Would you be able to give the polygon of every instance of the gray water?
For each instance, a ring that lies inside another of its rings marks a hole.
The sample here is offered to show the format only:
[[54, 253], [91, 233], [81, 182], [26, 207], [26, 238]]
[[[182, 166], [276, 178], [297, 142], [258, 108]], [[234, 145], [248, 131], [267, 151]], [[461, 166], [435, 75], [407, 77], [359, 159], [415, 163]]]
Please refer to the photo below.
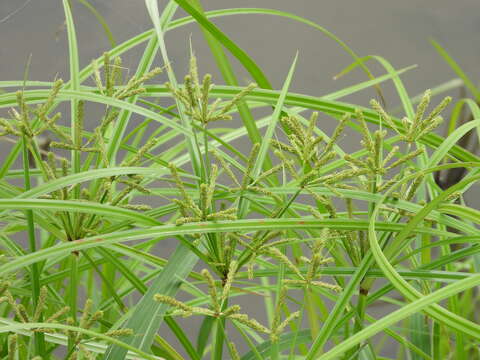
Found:
[[[256, 7], [273, 8], [294, 13], [313, 21], [333, 32], [354, 49], [360, 56], [379, 55], [388, 59], [398, 69], [417, 63], [417, 68], [401, 76], [411, 96], [456, 77], [428, 42], [431, 37], [443, 45], [476, 83], [479, 78], [480, 50], [478, 39], [480, 32], [480, 2], [476, 0], [424, 0], [384, 1], [376, 0], [324, 1], [288, 0], [238, 1], [202, 0], [206, 10], [234, 7]], [[351, 63], [352, 59], [334, 42], [318, 31], [288, 19], [261, 15], [242, 15], [215, 19], [218, 26], [252, 56], [276, 88], [280, 88], [297, 50], [299, 58], [291, 90], [312, 95], [322, 95], [367, 79], [359, 69], [339, 80], [333, 80], [334, 75]], [[0, 80], [18, 80], [23, 78], [24, 66], [31, 53], [30, 79], [50, 81], [57, 75], [68, 80], [68, 48], [61, 0], [33, 0], [14, 15], [8, 16], [24, 5], [24, 0], [0, 0]], [[118, 43], [150, 28], [150, 20], [142, 0], [90, 0], [106, 19]], [[179, 77], [187, 72], [190, 36], [198, 59], [200, 71], [212, 73], [217, 84], [222, 81], [197, 25], [189, 25], [168, 33], [167, 38], [170, 59]], [[101, 27], [91, 13], [76, 1], [72, 1], [82, 67], [109, 49], [109, 43]], [[372, 88], [344, 100], [365, 105], [375, 94]], [[385, 84], [384, 88], [388, 107], [393, 109], [400, 102], [391, 84]], [[134, 72], [141, 48], [122, 57], [124, 66]], [[247, 73], [233, 60], [241, 85], [251, 81]], [[373, 65], [376, 76], [383, 73], [383, 68]], [[389, 309], [377, 308], [376, 317]], [[0, 150], [4, 153], [6, 144], [0, 143]], [[167, 1], [159, 1], [161, 10]], [[260, 301], [251, 308], [262, 306]], [[185, 16], [180, 10], [178, 16]]]
[[[478, 80], [479, 73], [480, 47], [476, 39], [480, 31], [480, 2], [476, 0], [449, 1], [445, 0], [395, 1], [364, 0], [360, 1], [291, 1], [283, 0], [243, 1], [202, 0], [207, 10], [234, 7], [256, 7], [273, 8], [294, 13], [313, 21], [333, 32], [361, 55], [382, 55], [398, 68], [418, 63], [418, 68], [402, 76], [410, 94], [416, 94], [452, 78], [454, 75], [428, 42], [431, 37], [447, 48], [468, 74]], [[261, 15], [239, 15], [214, 20], [219, 27], [248, 52], [264, 71], [275, 87], [280, 87], [297, 49], [300, 57], [292, 87], [294, 91], [320, 95], [366, 78], [359, 70], [339, 81], [332, 80], [333, 76], [351, 62], [351, 58], [335, 43], [318, 31], [288, 19]], [[26, 58], [32, 53], [31, 78], [38, 80], [51, 80], [57, 72], [67, 79], [68, 56], [62, 4], [60, 0], [32, 0], [23, 9], [0, 24], [0, 78], [4, 80], [22, 79]], [[150, 21], [142, 0], [89, 0], [106, 19], [118, 43], [149, 28]], [[168, 33], [169, 56], [179, 74], [185, 72], [188, 56], [188, 42], [190, 34], [202, 71], [215, 74], [215, 66], [196, 24]], [[82, 65], [86, 64], [110, 47], [101, 27], [89, 11], [80, 4], [73, 1]], [[24, 4], [25, 0], [0, 0], [0, 20]], [[134, 66], [136, 57], [125, 59], [127, 66]], [[392, 94], [388, 99], [393, 105], [399, 101]], [[163, 8], [167, 1], [161, 0], [158, 7]], [[373, 96], [373, 90], [364, 96]], [[247, 81], [245, 74], [239, 78]], [[221, 77], [215, 76], [218, 83]]]

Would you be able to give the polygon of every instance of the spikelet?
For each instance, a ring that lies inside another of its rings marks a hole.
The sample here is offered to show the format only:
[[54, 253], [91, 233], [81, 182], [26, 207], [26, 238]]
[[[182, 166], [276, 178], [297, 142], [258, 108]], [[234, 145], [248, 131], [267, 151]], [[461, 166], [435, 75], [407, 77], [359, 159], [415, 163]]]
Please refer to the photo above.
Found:
[[374, 151], [374, 145], [372, 137], [364, 118], [363, 112], [361, 110], [357, 109], [356, 109], [355, 113], [357, 118], [360, 123], [363, 137], [362, 143], [363, 145], [370, 153]]
[[272, 146], [277, 149], [280, 150], [291, 153], [292, 154], [297, 155], [298, 153], [296, 148], [292, 146], [285, 144], [275, 139], [271, 139], [271, 141], [270, 141]]
[[229, 318], [237, 321], [247, 326], [256, 331], [262, 332], [268, 334], [270, 333], [270, 330], [258, 322], [257, 320], [249, 318], [247, 315], [243, 314], [232, 314]]
[[34, 134], [32, 129], [30, 125], [30, 117], [29, 115], [31, 111], [27, 105], [25, 101], [24, 95], [23, 91], [16, 91], [17, 102], [20, 112], [20, 114], [13, 109], [12, 110], [16, 118], [19, 123], [19, 128], [23, 134], [29, 138], [33, 138]]
[[368, 166], [368, 164], [366, 162], [354, 157], [349, 154], [345, 154], [347, 155], [344, 155], [344, 160], [359, 168], [367, 168]]
[[119, 205], [119, 207], [132, 210], [141, 211], [147, 211], [152, 209], [152, 207], [148, 205], [140, 204], [121, 204], [123, 205]]
[[93, 70], [93, 76], [92, 74], [95, 83], [100, 94], [105, 95], [104, 88], [103, 86], [100, 72], [98, 68], [98, 64], [97, 64], [96, 60], [92, 60], [91, 65], [91, 66]]
[[121, 166], [138, 166], [138, 163], [146, 153], [154, 147], [159, 141], [159, 139], [155, 137], [149, 139], [137, 152], [134, 156], [129, 159], [122, 162]]
[[425, 150], [422, 148], [420, 148], [410, 153], [403, 156], [388, 166], [387, 165], [386, 170], [389, 170], [399, 166], [407, 162], [424, 153]]
[[40, 288], [40, 292], [35, 311], [32, 320], [32, 322], [36, 322], [39, 320], [42, 313], [45, 310], [46, 306], [45, 306], [47, 295], [47, 288], [44, 286]]
[[119, 114], [119, 111], [117, 110], [112, 110], [107, 113], [107, 114], [102, 120], [102, 121], [98, 128], [100, 134], [103, 134], [109, 125], [116, 119]]
[[229, 295], [231, 287], [233, 283], [237, 268], [238, 265], [236, 261], [232, 261], [230, 264], [229, 270], [226, 278], [224, 284], [221, 299], [222, 302], [225, 302]]
[[426, 128], [428, 124], [436, 118], [449, 104], [452, 100], [452, 98], [450, 97], [445, 97], [440, 103], [441, 104], [437, 105], [428, 116], [428, 117], [424, 119], [422, 126], [424, 128]]
[[286, 304], [285, 303], [287, 292], [287, 288], [284, 286], [282, 286], [278, 295], [274, 312], [274, 315], [272, 323], [271, 334], [272, 335], [276, 334], [276, 332], [281, 320], [282, 311], [282, 307]]
[[462, 192], [458, 191], [456, 192], [454, 192], [447, 196], [444, 201], [447, 202], [454, 202], [458, 200], [463, 194]]
[[402, 128], [400, 128], [394, 123], [392, 119], [378, 103], [374, 99], [370, 103], [372, 107], [387, 124], [390, 127], [396, 131], [401, 137], [405, 141], [409, 143], [413, 143], [417, 141], [422, 137], [433, 130], [441, 124], [442, 119], [439, 115], [447, 106], [452, 101], [451, 97], [444, 98], [440, 103], [428, 116], [424, 118], [425, 113], [431, 99], [431, 91], [427, 90], [424, 94], [415, 112], [413, 119], [406, 117], [402, 118]]
[[238, 305], [234, 305], [232, 306], [231, 306], [221, 313], [222, 318], [223, 317], [227, 317], [232, 315], [233, 314], [239, 313], [239, 312], [241, 309], [242, 308]]
[[4, 295], [3, 294], [11, 285], [11, 283], [7, 281], [0, 281], [0, 295]]
[[372, 99], [370, 102], [371, 107], [377, 112], [381, 120], [383, 120], [390, 128], [394, 129], [397, 133], [401, 134], [400, 130], [393, 121], [392, 119], [386, 112], [380, 104], [376, 100]]
[[292, 263], [288, 257], [279, 250], [276, 248], [267, 248], [263, 250], [264, 253], [276, 259], [284, 264], [293, 272], [299, 277], [302, 279], [304, 278], [302, 274], [298, 268]]
[[176, 220], [176, 225], [183, 225], [187, 223], [194, 222], [198, 222], [202, 220], [200, 217], [182, 217]]
[[283, 322], [279, 324], [276, 330], [277, 335], [278, 334], [282, 332], [283, 332], [286, 327], [290, 322], [299, 318], [300, 316], [300, 312], [298, 311], [289, 315]]
[[234, 182], [239, 188], [241, 185], [231, 169], [229, 164], [227, 164], [225, 160], [221, 157], [215, 149], [210, 150], [210, 151], [212, 154], [220, 164], [222, 168], [225, 172]]
[[429, 104], [431, 99], [431, 90], [427, 89], [424, 94], [420, 102], [417, 107], [414, 119], [413, 120], [413, 124], [416, 126], [420, 125], [427, 107], [428, 107]]
[[81, 101], [78, 101], [76, 117], [75, 122], [75, 129], [74, 134], [75, 132], [74, 145], [75, 147], [80, 148], [82, 145], [82, 133], [84, 126], [84, 106], [85, 104], [83, 100], [79, 100]]
[[247, 164], [244, 175], [243, 181], [241, 185], [242, 189], [246, 189], [247, 185], [253, 180], [255, 180], [251, 178], [251, 173], [257, 159], [258, 152], [260, 148], [260, 144], [259, 143], [255, 143], [252, 148], [250, 154], [248, 158]]
[[403, 174], [397, 174], [392, 178], [382, 183], [378, 184], [377, 185], [377, 192], [382, 192], [389, 189], [389, 188], [400, 180]]
[[441, 116], [437, 116], [424, 127], [422, 127], [422, 130], [417, 134], [416, 138], [419, 139], [420, 139], [425, 135], [431, 132], [435, 129], [443, 122], [443, 118]]
[[110, 58], [108, 52], [105, 52], [103, 58], [103, 63], [104, 61], [103, 68], [103, 76], [104, 74], [106, 92], [107, 96], [112, 96], [113, 94], [113, 84], [111, 84], [111, 67]]
[[221, 309], [220, 305], [217, 298], [218, 296], [216, 289], [216, 285], [214, 280], [212, 276], [208, 270], [204, 268], [201, 272], [201, 274], [206, 280], [208, 285], [212, 306], [213, 310], [217, 313], [219, 313]]
[[405, 197], [406, 200], [411, 200], [415, 194], [421, 184], [422, 183], [425, 176], [423, 173], [420, 173], [415, 179], [408, 190], [408, 191]]
[[118, 98], [122, 99], [141, 93], [146, 90], [140, 87], [143, 83], [153, 78], [161, 73], [163, 69], [156, 67], [145, 74], [139, 77], [132, 77], [123, 88], [120, 89], [113, 95]]
[[[199, 207], [195, 203], [186, 191], [184, 186], [178, 174], [176, 167], [173, 163], [169, 163], [168, 167], [169, 167], [172, 176], [176, 186], [183, 198], [183, 201], [177, 203], [181, 205], [184, 209], [182, 210], [185, 217], [189, 217], [185, 214], [187, 214], [187, 210], [192, 212], [194, 215], [193, 217], [202, 219], [203, 215], [204, 215]], [[200, 221], [199, 219], [194, 221]]]
[[237, 215], [238, 209], [236, 208], [228, 208], [230, 209], [223, 210], [209, 214], [206, 217], [207, 220], [235, 220], [237, 219]]
[[254, 89], [258, 86], [254, 83], [251, 83], [244, 88], [232, 98], [228, 104], [220, 111], [220, 114], [226, 114], [246, 96]]
[[323, 149], [323, 154], [326, 154], [330, 152], [342, 133], [345, 128], [346, 124], [350, 119], [350, 114], [345, 114], [340, 120], [339, 124], [338, 124], [333, 133], [329, 141]]
[[256, 184], [260, 182], [269, 177], [269, 176], [274, 174], [281, 170], [283, 168], [283, 164], [278, 164], [267, 170], [259, 175], [253, 182], [252, 185]]
[[316, 180], [315, 182], [317, 182], [329, 184], [334, 184], [338, 182], [360, 176], [365, 174], [368, 173], [368, 169], [346, 169], [348, 170], [344, 170], [333, 173], [322, 177]]
[[12, 334], [8, 336], [8, 360], [15, 360], [16, 358], [17, 351], [18, 345], [18, 335], [16, 334]]
[[50, 109], [54, 103], [62, 86], [63, 86], [63, 81], [62, 79], [58, 79], [54, 81], [54, 82], [51, 89], [46, 101], [38, 107], [36, 112], [39, 117], [42, 118], [45, 116]]
[[17, 307], [17, 316], [18, 314], [22, 322], [26, 323], [29, 322], [29, 317], [26, 309], [24, 305], [22, 304], [18, 304]]
[[47, 323], [54, 323], [61, 317], [66, 314], [70, 311], [70, 308], [67, 306], [62, 308], [53, 314], [47, 319], [46, 320]]
[[131, 329], [126, 328], [124, 329], [118, 329], [107, 331], [104, 335], [111, 337], [116, 337], [129, 336], [133, 334], [133, 330]]
[[385, 167], [394, 157], [396, 153], [397, 151], [398, 153], [399, 148], [398, 146], [394, 146], [387, 155], [384, 159], [383, 162], [383, 166]]
[[[331, 199], [320, 195], [314, 192], [309, 188], [305, 188], [306, 191], [313, 196], [316, 201], [321, 205], [323, 205], [330, 215], [330, 218], [336, 218], [337, 216], [336, 210]], [[322, 219], [323, 218], [320, 213], [317, 212], [317, 214], [313, 213], [311, 214], [320, 219]]]
[[298, 174], [296, 170], [293, 165], [295, 163], [294, 162], [287, 158], [281, 151], [277, 150], [275, 150], [274, 153], [279, 159], [280, 157], [281, 162], [285, 169], [287, 169], [290, 174], [291, 174], [293, 178], [298, 180], [299, 178]]
[[276, 200], [276, 201], [281, 202], [281, 198], [276, 195], [270, 191], [264, 188], [257, 186], [247, 186], [245, 190], [264, 195], [271, 197]]
[[20, 136], [22, 135], [20, 131], [13, 127], [7, 119], [1, 118], [0, 119], [0, 126], [2, 126], [4, 128], [2, 133], [0, 135], [11, 135]]
[[326, 288], [332, 290], [336, 292], [340, 292], [342, 289], [340, 286], [327, 283], [320, 281], [311, 281], [310, 283], [311, 285]]
[[[133, 190], [134, 189], [143, 194], [147, 194], [147, 195], [152, 193], [150, 190], [144, 187], [137, 182], [133, 181], [125, 180], [119, 180], [116, 182], [126, 184], [127, 186]], [[139, 179], [135, 181], [139, 181], [143, 179]]]
[[192, 312], [192, 307], [169, 296], [159, 294], [155, 294], [154, 297], [155, 301], [169, 305], [175, 308], [177, 308], [185, 312], [185, 314], [191, 314]]
[[85, 302], [83, 310], [82, 316], [79, 323], [79, 327], [84, 328], [86, 328], [86, 324], [87, 325], [89, 320], [91, 317], [91, 312], [93, 304], [93, 302], [91, 299], [87, 299]]
[[196, 58], [191, 54], [189, 74], [185, 76], [183, 88], [179, 89], [174, 88], [169, 82], [165, 84], [166, 87], [177, 100], [182, 103], [185, 108], [185, 113], [190, 116], [192, 120], [199, 122], [204, 129], [210, 122], [222, 120], [231, 120], [232, 118], [228, 113], [249, 93], [257, 86], [255, 84], [251, 84], [244, 88], [219, 110], [218, 109], [220, 102], [220, 98], [210, 104], [210, 93], [213, 86], [210, 73], [205, 75], [201, 84], [199, 82]]
[[240, 360], [240, 356], [238, 352], [234, 343], [232, 342], [228, 342], [228, 346], [230, 351], [231, 359], [232, 360]]

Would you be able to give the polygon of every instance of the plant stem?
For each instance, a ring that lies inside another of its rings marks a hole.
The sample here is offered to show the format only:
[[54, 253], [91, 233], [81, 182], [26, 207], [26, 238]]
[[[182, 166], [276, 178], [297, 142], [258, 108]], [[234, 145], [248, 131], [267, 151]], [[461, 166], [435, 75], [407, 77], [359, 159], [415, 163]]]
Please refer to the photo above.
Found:
[[[75, 325], [77, 322], [77, 306], [78, 284], [78, 279], [77, 256], [75, 253], [71, 253], [69, 260], [70, 272], [69, 295], [69, 301], [68, 301], [70, 308], [70, 313]], [[75, 345], [74, 337], [69, 337], [68, 348], [72, 350]]]
[[[32, 293], [32, 302], [34, 310], [37, 306], [40, 292], [40, 275], [38, 269], [38, 263], [36, 262], [31, 265]], [[23, 143], [23, 170], [25, 191], [30, 190], [31, 186], [28, 154], [27, 139], [24, 134], [22, 141]], [[32, 210], [26, 210], [28, 233], [30, 252], [33, 253], [36, 251], [36, 247], [35, 228]], [[36, 331], [34, 336], [35, 342], [35, 353], [42, 356], [46, 353], [44, 334]], [[43, 321], [40, 317], [39, 322]]]
[[[216, 329], [215, 344], [214, 348], [212, 352], [212, 360], [222, 360], [223, 358], [223, 344], [225, 340], [225, 318], [218, 318], [217, 320]], [[222, 307], [222, 311], [226, 309], [227, 307], [228, 302], [228, 298], [223, 302]]]

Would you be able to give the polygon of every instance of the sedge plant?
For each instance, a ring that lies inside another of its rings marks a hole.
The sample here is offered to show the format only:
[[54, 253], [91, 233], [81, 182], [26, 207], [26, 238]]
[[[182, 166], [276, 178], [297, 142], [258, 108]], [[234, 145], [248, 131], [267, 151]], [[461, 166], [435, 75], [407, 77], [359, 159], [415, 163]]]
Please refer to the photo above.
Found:
[[[451, 83], [409, 97], [398, 71], [380, 56], [361, 58], [342, 41], [321, 26], [296, 15], [268, 9], [232, 9], [204, 12], [199, 1], [174, 0], [160, 10], [156, 1], [145, 1], [154, 27], [116, 46], [105, 22], [87, 0], [82, 2], [102, 21], [113, 47], [81, 70], [79, 64], [75, 25], [69, 1], [63, 0], [69, 43], [70, 79], [45, 82], [24, 81], [0, 81], [6, 91], [0, 95], [0, 136], [9, 149], [2, 157], [0, 169], [0, 277], [0, 356], [5, 359], [368, 359], [479, 359], [480, 327], [477, 314], [480, 257], [478, 244], [480, 212], [470, 206], [466, 192], [474, 190], [480, 177], [478, 156], [458, 141], [480, 130], [478, 99], [462, 99], [452, 105], [452, 98], [443, 94]], [[296, 67], [296, 56], [280, 90], [273, 89], [263, 72], [245, 51], [211, 22], [211, 18], [247, 13], [272, 14], [308, 25], [339, 43], [354, 61], [342, 74], [361, 66], [367, 80], [319, 98], [289, 91]], [[167, 32], [192, 23], [200, 25], [226, 84], [219, 87], [197, 64], [193, 43], [188, 74], [180, 74], [170, 62], [164, 37]], [[124, 73], [120, 56], [138, 46], [145, 48], [133, 76]], [[403, 108], [393, 112], [386, 107], [380, 84], [392, 80]], [[366, 106], [341, 101], [342, 97], [372, 88], [376, 97]], [[251, 76], [251, 82], [240, 87], [227, 53], [235, 57]], [[434, 43], [475, 97], [479, 92], [451, 57]], [[367, 65], [374, 60], [386, 70], [384, 75], [374, 78]], [[472, 118], [463, 124], [456, 123], [461, 109], [467, 106]], [[446, 183], [439, 180], [439, 174], [459, 174], [463, 175]], [[450, 124], [445, 137], [437, 133], [443, 122]], [[389, 312], [380, 318], [374, 310], [387, 305]], [[157, 245], [171, 243], [174, 252], [168, 254]], [[165, 64], [160, 68], [151, 67], [157, 57]], [[180, 7], [188, 16], [173, 19]], [[327, 122], [335, 124], [331, 132], [322, 125]], [[258, 118], [258, 108], [269, 114]]]

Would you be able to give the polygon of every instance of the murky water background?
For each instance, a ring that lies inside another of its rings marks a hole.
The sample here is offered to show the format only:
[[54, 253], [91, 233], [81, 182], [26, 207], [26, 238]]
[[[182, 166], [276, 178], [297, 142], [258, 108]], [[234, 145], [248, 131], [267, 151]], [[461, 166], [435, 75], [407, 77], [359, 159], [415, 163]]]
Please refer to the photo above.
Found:
[[[462, 0], [454, 2], [443, 0], [433, 0], [390, 2], [375, 0], [353, 1], [295, 1], [281, 0], [245, 1], [205, 0], [204, 5], [207, 10], [234, 7], [263, 7], [288, 11], [316, 22], [336, 34], [361, 55], [382, 55], [399, 68], [418, 63], [418, 68], [403, 76], [410, 94], [415, 94], [449, 79], [454, 76], [428, 42], [428, 38], [434, 38], [447, 48], [463, 67], [474, 79], [479, 77], [480, 47], [477, 40], [480, 29], [480, 2], [476, 0]], [[364, 78], [364, 74], [335, 82], [331, 77], [352, 61], [339, 46], [319, 32], [291, 20], [261, 15], [240, 15], [213, 20], [255, 59], [275, 86], [280, 87], [297, 49], [301, 53], [292, 88], [296, 91], [320, 95]], [[63, 9], [60, 0], [33, 0], [15, 15], [0, 24], [0, 78], [5, 79], [21, 79], [23, 72], [23, 66], [29, 54], [33, 54], [31, 72], [31, 79], [51, 80], [58, 71], [65, 78], [67, 67], [67, 49], [66, 36], [63, 26]], [[118, 42], [124, 40], [149, 28], [150, 22], [142, 0], [89, 0], [107, 20]], [[82, 65], [86, 64], [110, 47], [101, 27], [91, 13], [80, 4], [73, 1], [75, 21], [79, 40]], [[171, 60], [179, 73], [185, 70], [188, 53], [188, 42], [190, 34], [203, 71], [213, 73], [215, 68], [196, 25], [190, 25], [168, 34], [167, 38]], [[0, 0], [0, 20], [23, 4], [24, 0]], [[135, 66], [135, 56], [125, 63]], [[161, 8], [166, 1], [159, 1]]]

